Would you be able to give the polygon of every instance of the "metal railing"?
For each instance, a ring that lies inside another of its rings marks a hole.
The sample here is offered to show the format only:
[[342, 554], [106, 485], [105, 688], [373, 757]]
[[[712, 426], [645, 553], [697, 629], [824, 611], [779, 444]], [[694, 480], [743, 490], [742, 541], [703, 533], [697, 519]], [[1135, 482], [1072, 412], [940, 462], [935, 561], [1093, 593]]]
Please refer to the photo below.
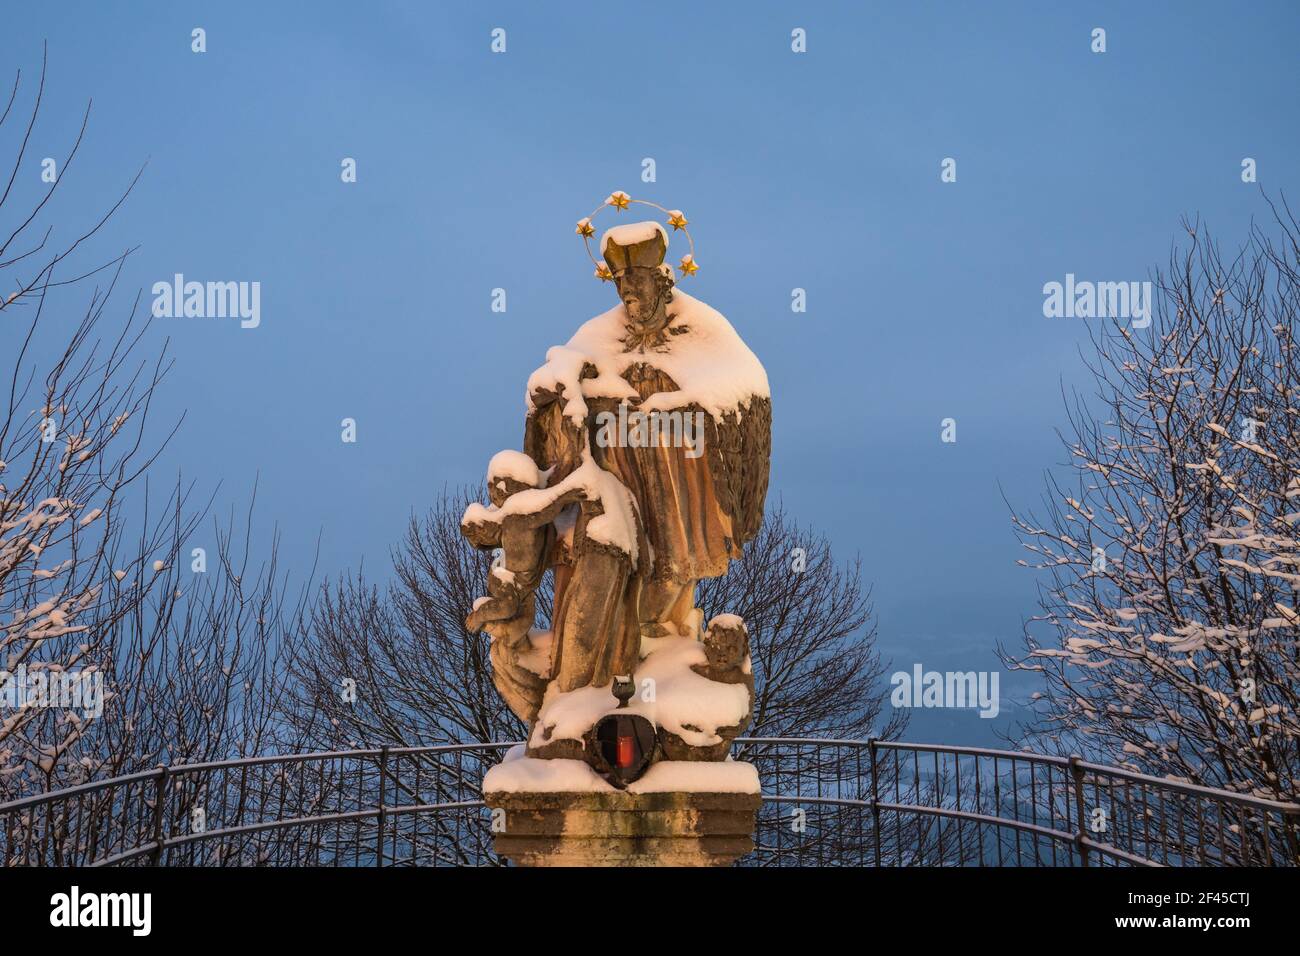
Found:
[[[1136, 773], [1068, 758], [978, 748], [892, 742], [787, 738], [740, 738], [733, 753], [758, 767], [765, 797], [755, 834], [756, 849], [741, 865], [1078, 865], [1239, 865], [1292, 866], [1300, 864], [1300, 806]], [[0, 804], [0, 861], [5, 865], [360, 866], [499, 865], [479, 787], [484, 773], [512, 743], [477, 743], [428, 747], [390, 747], [261, 757], [163, 767]]]
[[758, 765], [765, 795], [751, 865], [981, 866], [1230, 865], [1300, 866], [1300, 806], [1152, 776], [1077, 759], [974, 747], [894, 742], [777, 738], [737, 740], [736, 757]]

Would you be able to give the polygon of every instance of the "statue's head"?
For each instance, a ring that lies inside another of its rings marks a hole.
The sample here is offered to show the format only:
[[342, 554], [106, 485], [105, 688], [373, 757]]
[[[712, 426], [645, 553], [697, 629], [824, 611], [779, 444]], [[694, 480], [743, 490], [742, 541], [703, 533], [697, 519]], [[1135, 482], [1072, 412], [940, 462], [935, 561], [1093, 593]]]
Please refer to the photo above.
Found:
[[520, 452], [509, 450], [500, 452], [492, 458], [489, 464], [487, 476], [489, 499], [494, 506], [501, 507], [508, 498], [521, 491], [539, 487], [541, 483], [540, 473], [532, 459]]
[[674, 282], [670, 266], [660, 266], [653, 268], [633, 267], [614, 274], [614, 279], [630, 325], [641, 331], [656, 331], [668, 322], [666, 308], [671, 299]]
[[671, 301], [674, 282], [672, 269], [663, 262], [667, 249], [667, 236], [658, 223], [650, 221], [611, 228], [602, 237], [602, 253], [616, 286], [630, 325], [641, 332], [655, 331], [667, 324], [667, 304]]
[[536, 487], [513, 478], [505, 477], [492, 482], [489, 486], [489, 499], [493, 505], [501, 508], [510, 497], [521, 491]]

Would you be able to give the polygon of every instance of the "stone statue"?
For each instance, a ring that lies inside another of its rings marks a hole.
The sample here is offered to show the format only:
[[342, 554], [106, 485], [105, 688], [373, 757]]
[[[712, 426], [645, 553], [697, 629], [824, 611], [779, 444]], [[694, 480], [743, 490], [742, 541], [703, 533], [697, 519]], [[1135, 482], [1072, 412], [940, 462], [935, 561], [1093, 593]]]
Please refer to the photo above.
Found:
[[[723, 575], [761, 525], [769, 469], [771, 406], [764, 368], [720, 312], [676, 289], [665, 228], [655, 221], [613, 227], [602, 236], [597, 274], [617, 287], [620, 304], [585, 323], [565, 346], [552, 348], [528, 382], [523, 451], [495, 455], [487, 473], [491, 505], [470, 505], [461, 526], [476, 547], [499, 550], [486, 587], [466, 625], [491, 634], [494, 683], [512, 710], [529, 725], [528, 757], [594, 759], [594, 728], [611, 713], [648, 720], [656, 746], [646, 760], [725, 760], [731, 741], [749, 721], [753, 687], [744, 622], [734, 614], [720, 615], [706, 626], [694, 602], [697, 580]], [[554, 607], [549, 627], [536, 626], [534, 592], [546, 571], [554, 572]], [[618, 192], [606, 202], [621, 211], [629, 198]], [[684, 276], [697, 270], [692, 253], [681, 261]], [[665, 210], [674, 229], [687, 222], [679, 212]], [[585, 240], [594, 233], [585, 219], [577, 229]]]

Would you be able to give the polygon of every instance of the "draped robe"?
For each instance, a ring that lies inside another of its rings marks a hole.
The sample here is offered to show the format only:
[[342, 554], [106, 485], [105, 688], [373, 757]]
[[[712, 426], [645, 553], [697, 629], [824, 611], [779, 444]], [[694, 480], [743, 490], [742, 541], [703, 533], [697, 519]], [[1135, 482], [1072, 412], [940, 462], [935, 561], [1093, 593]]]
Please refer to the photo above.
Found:
[[[542, 469], [551, 468], [550, 485], [560, 481], [589, 454], [601, 468], [615, 475], [636, 502], [638, 547], [635, 558], [585, 536], [585, 525], [601, 512], [592, 502], [574, 506], [557, 524], [559, 532], [550, 563], [556, 574], [550, 678], [559, 692], [609, 683], [614, 676], [635, 672], [643, 634], [688, 633], [700, 623], [692, 620], [696, 581], [724, 574], [759, 528], [767, 485], [771, 415], [767, 394], [754, 394], [746, 405], [714, 416], [686, 399], [679, 408], [670, 401], [679, 384], [655, 363], [655, 352], [643, 350], [645, 361], [630, 358], [620, 376], [642, 401], [656, 394], [656, 407], [691, 414], [703, 411], [704, 433], [692, 435], [696, 448], [671, 445], [663, 432], [657, 446], [636, 447], [615, 442], [604, 448], [595, 439], [601, 412], [617, 413], [623, 398], [598, 395], [585, 397], [586, 416], [581, 425], [566, 413], [564, 391], [534, 390], [523, 448]], [[668, 350], [686, 344], [690, 329], [684, 324], [663, 340]], [[596, 369], [588, 366], [582, 378], [596, 377]]]

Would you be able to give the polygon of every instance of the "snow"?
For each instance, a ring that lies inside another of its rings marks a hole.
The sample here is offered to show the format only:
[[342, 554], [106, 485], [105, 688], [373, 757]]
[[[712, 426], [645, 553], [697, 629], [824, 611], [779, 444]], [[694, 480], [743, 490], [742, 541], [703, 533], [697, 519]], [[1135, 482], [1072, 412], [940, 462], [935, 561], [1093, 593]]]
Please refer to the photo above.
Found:
[[571, 506], [562, 511], [553, 523], [555, 527], [558, 539], [570, 550], [573, 546], [579, 508]]
[[[626, 370], [641, 362], [663, 371], [678, 384], [679, 392], [653, 394], [638, 406], [645, 411], [682, 409], [696, 404], [714, 417], [742, 410], [756, 397], [770, 397], [770, 388], [764, 367], [720, 312], [678, 289], [668, 307], [672, 327], [682, 327], [688, 331], [669, 337], [665, 347], [651, 351], [624, 351], [627, 318], [622, 303], [583, 324], [565, 346], [549, 349], [546, 363], [530, 376], [527, 387], [527, 410], [535, 410], [534, 393], [540, 389], [563, 394], [564, 414], [581, 426], [587, 418], [586, 398], [604, 397], [619, 399], [636, 398], [636, 391], [621, 377]], [[584, 366], [592, 365], [598, 373], [594, 378], [580, 379]]]
[[[750, 709], [749, 688], [744, 684], [721, 684], [692, 671], [691, 665], [707, 663], [703, 646], [691, 637], [670, 636], [642, 639], [642, 661], [634, 676], [637, 692], [622, 713], [643, 715], [653, 724], [669, 731], [693, 746], [711, 746], [722, 742], [717, 730], [738, 725]], [[553, 685], [547, 689], [533, 732], [532, 742], [537, 747], [557, 738], [580, 739], [595, 723], [618, 707], [609, 685], [584, 687], [561, 693]], [[653, 696], [645, 693], [646, 687], [653, 688]]]
[[729, 629], [745, 629], [744, 619], [739, 615], [731, 613], [716, 614], [710, 621], [708, 627], [711, 628], [715, 625], [722, 628]]
[[519, 654], [517, 658], [517, 663], [543, 679], [549, 679], [551, 667], [551, 654], [553, 642], [553, 633], [549, 630], [534, 628], [529, 631], [528, 640], [529, 646], [527, 650]]
[[[565, 346], [554, 346], [547, 351], [545, 364], [531, 375], [527, 384], [528, 410], [533, 410], [532, 396], [537, 389], [544, 389], [564, 395], [563, 414], [580, 425], [585, 422], [587, 411], [584, 396], [604, 395], [621, 399], [638, 397], [635, 389], [611, 365], [603, 370], [597, 365], [597, 377], [579, 382], [582, 371], [589, 363], [595, 365], [594, 358], [581, 350]], [[616, 310], [621, 316], [623, 307], [619, 305]]]
[[581, 489], [588, 500], [600, 502], [604, 513], [590, 520], [586, 527], [586, 537], [626, 553], [635, 568], [639, 557], [636, 501], [615, 475], [600, 468], [588, 452], [584, 452], [582, 464], [561, 481], [551, 487], [523, 490], [509, 497], [500, 508], [475, 502], [468, 506], [462, 518], [462, 525], [474, 523], [498, 523], [506, 516], [537, 514], [567, 492]]
[[494, 455], [488, 464], [487, 479], [489, 484], [499, 479], [510, 478], [534, 488], [541, 484], [541, 475], [534, 461], [527, 455], [521, 452], [512, 450], [503, 450]]
[[598, 467], [587, 453], [579, 471], [588, 470], [597, 491], [597, 495], [605, 509], [605, 513], [590, 520], [584, 532], [588, 538], [617, 548], [627, 554], [635, 568], [639, 560], [637, 529], [636, 504], [630, 493], [615, 475]]
[[[556, 792], [611, 793], [617, 790], [583, 761], [568, 759], [540, 759], [527, 757], [523, 745], [517, 745], [509, 750], [502, 762], [488, 771], [483, 782], [483, 793], [552, 793]], [[629, 793], [687, 792], [700, 793], [738, 793], [759, 794], [761, 790], [758, 772], [752, 764], [728, 760], [719, 762], [701, 761], [661, 761], [652, 765], [642, 777], [628, 786]]]
[[612, 227], [604, 232], [601, 239], [600, 248], [601, 256], [605, 254], [608, 245], [611, 241], [620, 246], [629, 246], [652, 239], [658, 232], [667, 248], [669, 240], [666, 231], [659, 223], [652, 221], [644, 221], [636, 223], [625, 224]]
[[661, 761], [652, 765], [645, 775], [630, 785], [627, 790], [636, 793], [669, 792], [761, 793], [758, 771], [752, 764], [732, 760], [722, 761]]
[[509, 750], [501, 763], [489, 769], [483, 780], [483, 793], [512, 792], [611, 792], [616, 789], [601, 777], [584, 761], [569, 759], [540, 759], [526, 757], [523, 745], [517, 745]]

